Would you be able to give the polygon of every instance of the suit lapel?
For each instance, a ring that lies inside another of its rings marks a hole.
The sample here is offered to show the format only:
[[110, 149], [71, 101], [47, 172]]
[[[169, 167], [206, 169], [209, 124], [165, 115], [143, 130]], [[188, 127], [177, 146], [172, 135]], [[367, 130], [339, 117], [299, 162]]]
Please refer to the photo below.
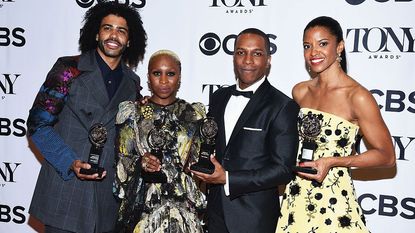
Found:
[[232, 86], [228, 88], [227, 88], [225, 93], [224, 94], [223, 98], [219, 98], [217, 99], [223, 100], [216, 106], [218, 106], [216, 121], [217, 119], [218, 129], [219, 127], [217, 142], [217, 148], [220, 150], [216, 154], [218, 157], [218, 161], [222, 161], [222, 156], [225, 149], [226, 143], [225, 131], [224, 118], [225, 109], [229, 100], [231, 96], [231, 91], [233, 86]]
[[109, 99], [108, 94], [106, 90], [105, 83], [104, 83], [101, 71], [97, 69], [86, 79], [84, 80], [86, 84], [91, 92], [91, 94], [96, 100], [96, 102], [100, 104], [103, 109], [104, 107], [108, 105], [109, 101]]
[[93, 50], [86, 53], [85, 56], [81, 56], [78, 66], [78, 69], [83, 72], [87, 75], [79, 80], [88, 89], [95, 100], [95, 104], [98, 104], [100, 107], [99, 111], [96, 113], [99, 117], [96, 122], [100, 122], [109, 127], [113, 126], [108, 125], [115, 116], [117, 112], [117, 108], [119, 103], [124, 100], [131, 99], [131, 96], [134, 96], [136, 92], [136, 84], [132, 81], [135, 81], [132, 73], [125, 64], [122, 64], [123, 76], [120, 85], [112, 99], [110, 101], [109, 99], [105, 84], [103, 80], [102, 74], [100, 69], [96, 61], [95, 56], [95, 52]]
[[103, 115], [102, 122], [105, 124], [111, 121], [115, 116], [116, 115], [119, 103], [128, 99], [131, 100], [131, 97], [135, 95], [136, 90], [136, 86], [134, 84], [133, 80], [129, 75], [124, 72], [121, 83], [113, 97], [109, 103], [105, 108], [106, 113], [104, 117]]
[[[235, 137], [239, 132], [241, 130], [245, 123], [248, 119], [255, 111], [262, 101], [270, 86], [269, 82], [266, 79], [264, 82], [257, 90], [249, 101], [238, 119], [237, 123], [236, 123], [229, 140], [225, 150], [226, 150], [227, 150], [230, 144], [231, 144]], [[226, 155], [226, 151], [225, 152]]]
[[95, 58], [95, 51], [88, 51], [85, 56], [81, 56], [78, 67], [80, 71], [86, 72], [86, 76], [80, 80], [90, 91], [92, 96], [93, 96], [98, 104], [103, 108], [108, 105], [109, 99], [103, 79], [102, 74], [99, 68]]

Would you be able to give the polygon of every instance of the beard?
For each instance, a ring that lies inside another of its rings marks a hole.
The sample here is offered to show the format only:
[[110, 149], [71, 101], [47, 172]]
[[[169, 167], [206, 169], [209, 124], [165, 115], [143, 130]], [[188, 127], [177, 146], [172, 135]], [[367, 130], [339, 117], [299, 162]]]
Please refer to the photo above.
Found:
[[113, 58], [117, 58], [122, 56], [127, 47], [126, 45], [122, 44], [118, 41], [114, 40], [111, 40], [111, 41], [116, 43], [121, 46], [117, 49], [109, 49], [105, 47], [105, 43], [110, 40], [108, 40], [102, 41], [104, 40], [99, 40], [98, 43], [98, 47], [99, 49], [105, 56]]

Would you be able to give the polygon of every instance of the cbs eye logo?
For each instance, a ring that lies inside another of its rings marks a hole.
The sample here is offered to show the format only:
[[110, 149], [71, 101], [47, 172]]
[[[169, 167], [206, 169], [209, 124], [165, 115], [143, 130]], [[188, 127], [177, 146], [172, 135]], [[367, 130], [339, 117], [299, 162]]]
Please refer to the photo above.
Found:
[[[84, 8], [88, 8], [92, 6], [95, 0], [76, 0], [76, 2], [80, 7]], [[146, 0], [132, 0], [131, 2], [131, 6], [135, 7], [136, 8], [141, 8], [145, 6], [146, 2]], [[130, 1], [130, 0], [121, 1], [121, 2], [118, 0], [114, 0], [114, 2], [115, 2], [126, 5], [130, 5]], [[96, 0], [98, 3], [105, 2], [104, 0]], [[135, 3], [138, 2], [140, 3]]]
[[[347, 0], [345, 1], [351, 5], [359, 5], [366, 1], [367, 0]], [[395, 0], [395, 2], [410, 2], [413, 0]], [[388, 2], [390, 0], [374, 0], [377, 2], [384, 3], [384, 2]]]
[[[220, 51], [221, 47], [225, 53], [229, 55], [232, 55], [234, 51], [234, 44], [235, 40], [238, 36], [234, 34], [231, 34], [227, 36], [222, 40], [218, 35], [212, 32], [208, 33], [204, 34], [201, 38], [199, 42], [199, 47], [201, 52], [207, 56], [211, 56], [216, 54]], [[267, 34], [270, 40], [270, 51], [271, 55], [275, 53], [277, 51], [277, 47], [273, 42], [277, 37], [276, 35], [272, 34]]]
[[221, 40], [217, 34], [209, 32], [211, 33], [206, 33], [206, 34], [202, 36], [199, 42], [199, 47], [202, 53], [208, 56], [211, 56], [215, 54], [220, 50], [221, 46]]

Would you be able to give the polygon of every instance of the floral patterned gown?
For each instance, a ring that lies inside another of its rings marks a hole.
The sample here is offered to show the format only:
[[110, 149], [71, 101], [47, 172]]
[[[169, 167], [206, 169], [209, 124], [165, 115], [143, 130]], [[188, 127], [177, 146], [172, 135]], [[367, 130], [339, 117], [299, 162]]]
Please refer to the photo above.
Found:
[[[307, 180], [297, 176], [287, 186], [283, 198], [281, 210], [281, 215], [278, 221], [277, 232], [292, 233], [330, 233], [351, 232], [356, 233], [365, 232], [369, 232], [365, 225], [365, 220], [356, 198], [354, 187], [348, 168], [342, 167], [335, 167], [330, 169], [325, 179], [320, 183], [313, 181]], [[321, 126], [321, 130], [315, 140], [317, 148], [314, 154], [314, 159], [333, 156], [338, 157], [348, 156], [352, 154], [355, 141], [359, 127], [354, 124], [335, 115], [328, 113], [306, 108], [302, 108], [299, 113], [298, 124], [300, 135], [300, 139], [299, 154], [304, 139], [301, 132], [305, 119], [315, 119], [319, 121]]]
[[[114, 193], [121, 201], [116, 228], [116, 232], [153, 233], [158, 232], [193, 233], [202, 232], [201, 222], [198, 216], [198, 210], [203, 210], [206, 206], [206, 200], [204, 195], [197, 186], [196, 182], [189, 173], [185, 171], [186, 161], [195, 162], [198, 155], [200, 144], [198, 133], [198, 121], [205, 117], [205, 109], [202, 103], [191, 104], [179, 99], [167, 106], [161, 106], [151, 102], [144, 106], [140, 106], [132, 102], [124, 102], [120, 104], [116, 122], [118, 129], [117, 145], [116, 178], [114, 184]], [[161, 169], [167, 177], [167, 183], [145, 183], [141, 176], [141, 159], [145, 152], [150, 151], [147, 139], [149, 131], [154, 128], [155, 122], [162, 122], [162, 130], [166, 136], [166, 143], [163, 148], [164, 155]]]

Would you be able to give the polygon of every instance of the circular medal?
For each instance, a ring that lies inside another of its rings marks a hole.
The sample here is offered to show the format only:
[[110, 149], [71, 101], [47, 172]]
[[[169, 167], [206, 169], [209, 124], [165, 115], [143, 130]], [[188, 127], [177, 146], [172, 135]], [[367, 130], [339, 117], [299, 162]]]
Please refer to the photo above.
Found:
[[107, 139], [107, 130], [103, 125], [102, 123], [96, 123], [90, 128], [88, 137], [89, 137], [90, 142], [95, 146], [98, 147], [103, 147]]
[[201, 136], [206, 139], [213, 139], [217, 135], [218, 129], [217, 123], [212, 119], [214, 118], [205, 118], [202, 122], [200, 129]]
[[311, 111], [301, 117], [300, 118], [300, 134], [306, 138], [309, 139], [314, 139], [320, 134], [322, 125], [322, 118], [323, 118], [322, 114], [314, 114], [313, 115]]
[[166, 138], [164, 133], [161, 128], [156, 127], [156, 128], [151, 129], [148, 134], [147, 141], [149, 145], [150, 148], [159, 150], [163, 148], [166, 143]]

